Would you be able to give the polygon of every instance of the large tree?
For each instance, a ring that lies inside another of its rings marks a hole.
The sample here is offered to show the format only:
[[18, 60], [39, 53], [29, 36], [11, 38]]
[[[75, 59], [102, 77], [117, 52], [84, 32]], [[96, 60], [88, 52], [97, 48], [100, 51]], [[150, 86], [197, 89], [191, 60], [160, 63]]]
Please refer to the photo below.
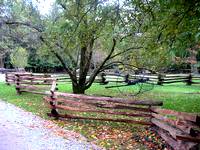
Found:
[[[49, 51], [58, 59], [66, 70], [70, 77], [72, 81], [73, 91], [75, 93], [84, 93], [92, 84], [98, 74], [102, 71], [108, 68], [112, 67], [113, 64], [123, 63], [114, 58], [128, 51], [135, 49], [140, 49], [141, 47], [134, 43], [128, 44], [127, 40], [133, 40], [130, 38], [134, 35], [131, 29], [127, 24], [129, 18], [129, 12], [124, 12], [127, 6], [125, 3], [120, 5], [119, 1], [113, 2], [112, 3], [98, 0], [86, 0], [66, 1], [62, 1], [58, 1], [58, 5], [55, 5], [56, 8], [46, 22], [46, 27], [44, 30], [40, 28], [27, 24], [28, 26], [33, 27], [41, 33], [41, 39], [44, 43]], [[92, 71], [91, 66], [93, 56], [97, 50], [103, 51], [107, 54], [96, 67]]]
[[[81, 0], [71, 1], [59, 0], [55, 5], [51, 15], [45, 20], [45, 24], [42, 24], [40, 19], [37, 23], [33, 18], [21, 17], [8, 17], [2, 23], [11, 27], [21, 27], [20, 30], [27, 26], [31, 32], [37, 31], [37, 35], [46, 47], [46, 52], [50, 51], [60, 62], [66, 70], [72, 80], [73, 92], [76, 93], [83, 93], [91, 86], [97, 75], [99, 73], [105, 69], [112, 67], [113, 64], [122, 62], [115, 58], [124, 53], [131, 50], [140, 48], [141, 47], [134, 43], [128, 44], [127, 40], [131, 40], [132, 35], [134, 35], [131, 29], [134, 25], [130, 27], [128, 24], [129, 16], [129, 12], [124, 11], [127, 7], [126, 3], [123, 4], [118, 1], [107, 2], [102, 0]], [[104, 51], [106, 55], [93, 70], [90, 70], [93, 56], [97, 50]], [[88, 79], [87, 76], [91, 73]]]

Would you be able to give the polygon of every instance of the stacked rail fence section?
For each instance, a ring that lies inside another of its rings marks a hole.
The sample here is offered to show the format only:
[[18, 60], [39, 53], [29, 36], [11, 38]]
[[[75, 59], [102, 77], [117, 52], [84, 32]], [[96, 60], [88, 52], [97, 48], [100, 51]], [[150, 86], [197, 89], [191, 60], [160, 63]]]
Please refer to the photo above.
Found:
[[[6, 82], [8, 85], [15, 84], [17, 93], [20, 94], [23, 92], [27, 92], [37, 94], [45, 94], [44, 100], [48, 103], [48, 106], [52, 112], [48, 113], [49, 117], [61, 118], [75, 119], [94, 120], [105, 121], [120, 122], [143, 125], [151, 126], [155, 126], [159, 135], [175, 150], [198, 150], [200, 147], [200, 115], [198, 114], [182, 112], [178, 112], [173, 110], [161, 109], [163, 108], [159, 107], [163, 105], [162, 101], [146, 100], [136, 100], [120, 98], [104, 97], [100, 97], [85, 95], [78, 94], [64, 93], [56, 91], [57, 89], [57, 82], [64, 81], [70, 79], [67, 77], [54, 76], [43, 74], [21, 73], [6, 73]], [[199, 84], [200, 76], [190, 75], [169, 75], [139, 76], [141, 75], [130, 76], [131, 79], [145, 78], [149, 78], [148, 82], [154, 82], [159, 85], [175, 83], [184, 82], [188, 85], [195, 84]], [[120, 81], [123, 81], [123, 77], [120, 77]], [[101, 78], [96, 81], [101, 81]], [[125, 77], [126, 81], [127, 81], [127, 76]], [[119, 77], [116, 77], [117, 81]], [[113, 77], [111, 81], [114, 81]]]

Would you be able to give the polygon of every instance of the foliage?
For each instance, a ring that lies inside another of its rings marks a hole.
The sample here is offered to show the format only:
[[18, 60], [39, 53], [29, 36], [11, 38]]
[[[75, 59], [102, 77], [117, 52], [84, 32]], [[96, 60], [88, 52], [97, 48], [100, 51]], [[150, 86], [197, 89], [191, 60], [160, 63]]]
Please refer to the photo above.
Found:
[[[22, 0], [17, 1], [3, 0], [5, 1], [2, 0], [0, 8], [1, 8], [0, 18], [0, 22], [2, 22], [1, 26], [0, 35], [1, 40], [0, 45], [2, 57], [5, 57], [5, 62], [4, 62], [6, 67], [10, 67], [10, 63], [8, 58], [10, 57], [11, 53], [15, 53], [16, 49], [19, 47], [26, 49], [26, 50], [28, 54], [28, 64], [26, 67], [27, 70], [35, 72], [41, 72], [45, 71], [48, 72], [55, 67], [56, 68], [60, 68], [61, 65], [56, 61], [52, 61], [56, 59], [45, 57], [41, 57], [37, 50], [42, 48], [41, 46], [40, 33], [36, 32], [37, 31], [33, 28], [28, 28], [26, 27], [27, 25], [36, 24], [41, 27], [42, 27], [43, 21], [42, 17], [37, 9], [37, 7], [33, 6], [33, 3]], [[18, 21], [20, 21], [24, 23], [25, 24], [20, 25], [14, 24]], [[6, 20], [8, 24], [3, 24]], [[48, 61], [51, 60], [51, 62]]]
[[27, 65], [27, 61], [28, 57], [27, 57], [28, 55], [26, 49], [22, 48], [23, 47], [18, 47], [15, 51], [11, 53], [11, 62], [13, 66], [21, 68], [25, 68]]
[[[57, 0], [48, 16], [41, 16], [37, 8], [30, 3], [23, 0], [15, 1], [4, 0], [2, 7], [3, 12], [1, 15], [3, 34], [3, 38], [4, 49], [13, 49], [17, 47], [22, 47], [28, 50], [29, 56], [29, 68], [50, 68], [62, 66], [68, 73], [73, 83], [72, 85], [75, 93], [84, 93], [92, 84], [97, 74], [109, 68], [119, 65], [131, 65], [132, 69], [139, 68], [145, 68], [156, 71], [166, 71], [168, 67], [172, 68], [177, 61], [176, 58], [186, 58], [187, 62], [182, 62], [192, 64], [188, 59], [192, 53], [188, 52], [188, 48], [195, 51], [199, 50], [199, 23], [198, 19], [199, 13], [199, 2], [194, 0], [191, 4], [185, 1], [159, 1], [155, 0], [149, 1], [142, 1], [134, 0], [120, 1], [82, 0], [73, 1]], [[105, 56], [101, 59], [94, 59], [98, 56]], [[87, 74], [90, 74], [90, 79], [86, 78]], [[38, 53], [39, 49], [43, 52]]]
[[[60, 62], [51, 55], [47, 54], [49, 53], [43, 53], [45, 52], [45, 48], [41, 46], [42, 47], [38, 47], [40, 48], [36, 50], [37, 49], [32, 48], [28, 50], [29, 55], [28, 58], [28, 64], [26, 68], [26, 70], [28, 70], [32, 72], [56, 72], [63, 71], [62, 64], [61, 66]], [[42, 54], [41, 51], [44, 51]], [[44, 50], [41, 50], [42, 49]]]
[[[111, 67], [116, 63], [124, 63], [115, 57], [121, 54], [133, 49], [138, 49], [138, 46], [133, 43], [128, 45], [124, 40], [129, 33], [127, 32], [129, 27], [124, 25], [128, 13], [123, 11], [127, 5], [120, 5], [117, 1], [112, 3], [95, 0], [87, 1], [64, 1], [58, 1], [50, 17], [47, 22], [49, 27], [45, 30], [43, 38], [43, 42], [49, 47], [49, 51], [55, 55], [61, 63], [66, 70], [70, 77], [72, 81], [73, 91], [76, 93], [82, 93], [91, 86], [97, 74], [106, 69]], [[106, 54], [105, 57], [100, 60], [94, 65], [92, 59], [94, 57], [95, 51], [100, 52]], [[91, 74], [89, 79], [86, 79], [86, 75], [90, 73]], [[95, 69], [91, 67], [95, 66]], [[77, 70], [79, 71], [77, 74]]]
[[[155, 0], [151, 1], [142, 1], [134, 0], [131, 1], [133, 6], [136, 5], [138, 6], [138, 10], [140, 15], [143, 19], [141, 24], [142, 28], [141, 32], [144, 45], [148, 55], [150, 51], [157, 51], [157, 57], [160, 57], [157, 62], [158, 66], [163, 64], [164, 67], [173, 67], [169, 64], [173, 64], [177, 63], [175, 59], [177, 57], [181, 58], [183, 63], [191, 63], [185, 60], [187, 60], [189, 56], [190, 58], [188, 50], [190, 48], [196, 51], [199, 51], [199, 25], [200, 25], [198, 20], [200, 13], [199, 7], [200, 5], [199, 1], [196, 0], [191, 2], [187, 1], [165, 1], [163, 0], [159, 1]], [[165, 56], [163, 60], [163, 56]], [[161, 58], [160, 56], [161, 53]]]

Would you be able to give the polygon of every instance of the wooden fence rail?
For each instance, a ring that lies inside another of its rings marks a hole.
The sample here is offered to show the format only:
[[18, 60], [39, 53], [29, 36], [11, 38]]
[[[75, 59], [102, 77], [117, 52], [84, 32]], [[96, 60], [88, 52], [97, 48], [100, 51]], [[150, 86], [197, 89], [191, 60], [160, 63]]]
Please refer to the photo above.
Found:
[[186, 85], [199, 84], [200, 84], [200, 76], [196, 75], [188, 74], [181, 74], [173, 75], [167, 74], [165, 75], [160, 74], [156, 75], [132, 75], [132, 77], [140, 78], [144, 77], [142, 78], [147, 78], [150, 80], [147, 82], [153, 83], [159, 85], [169, 84], [174, 83], [185, 83]]
[[42, 76], [43, 75], [36, 76], [38, 75], [34, 76], [36, 75], [28, 76], [21, 76], [17, 74], [16, 77], [17, 78], [16, 87], [17, 93], [20, 94], [23, 92], [28, 92], [36, 94], [46, 94], [44, 95], [49, 94], [46, 92], [50, 91], [52, 84], [54, 85], [56, 81], [56, 79], [52, 78], [50, 78], [50, 77], [46, 75]]
[[200, 117], [196, 114], [181, 112], [179, 112], [171, 110], [156, 108], [151, 108], [152, 112], [152, 117], [151, 122], [159, 128], [157, 131], [160, 135], [173, 149], [178, 150], [185, 150], [196, 149], [196, 150], [199, 148], [200, 138]]
[[16, 88], [17, 93], [20, 94], [23, 92], [27, 92], [37, 94], [48, 94], [48, 92], [52, 86], [52, 84], [54, 85], [56, 81], [56, 79], [51, 77], [50, 75], [42, 74], [23, 73], [12, 73], [10, 74], [6, 74], [6, 83], [10, 85], [10, 84], [14, 84]]
[[55, 92], [56, 83], [54, 83], [51, 89], [50, 96], [44, 97], [44, 100], [50, 104], [51, 113], [48, 113], [48, 116], [58, 118], [79, 119], [94, 120], [105, 121], [120, 122], [136, 124], [145, 125], [152, 125], [158, 128], [157, 132], [173, 149], [178, 150], [198, 150], [200, 141], [200, 116], [196, 114], [187, 113], [164, 109], [159, 108], [158, 106], [162, 106], [162, 101], [144, 100], [133, 100], [120, 98], [102, 97], [98, 97], [85, 95]]
[[[51, 113], [48, 114], [49, 116], [65, 118], [76, 119], [84, 119], [95, 120], [110, 121], [119, 122], [132, 123], [146, 125], [153, 125], [150, 121], [151, 116], [150, 107], [153, 106], [158, 106], [162, 105], [162, 102], [158, 101], [140, 101], [124, 99], [120, 98], [102, 97], [89, 96], [77, 94], [73, 94], [57, 92], [51, 90], [51, 96], [49, 97], [44, 97], [45, 100], [50, 103]], [[101, 115], [98, 117], [85, 116], [80, 113], [83, 113], [86, 112], [93, 114], [109, 114], [109, 116], [114, 116], [116, 117], [114, 118], [110, 117], [106, 118], [104, 117], [100, 117]], [[65, 110], [70, 113], [66, 114], [62, 114], [58, 111], [56, 110]], [[132, 119], [136, 117], [140, 118], [136, 120]], [[125, 116], [126, 118], [122, 118], [122, 116]], [[77, 114], [78, 111], [78, 115], [73, 115], [75, 114], [73, 113]], [[131, 111], [135, 111], [134, 113]], [[143, 118], [145, 119], [140, 119]]]
[[0, 68], [0, 73], [4, 73], [2, 74], [7, 73], [8, 73], [11, 72], [9, 73], [14, 72], [24, 72], [26, 71], [22, 68], [16, 69], [10, 69], [4, 68]]
[[[186, 85], [199, 84], [200, 84], [200, 77], [199, 75], [185, 74], [159, 74], [141, 75], [143, 74], [137, 75], [125, 75], [107, 74], [99, 74], [96, 78], [94, 82], [95, 83], [99, 83], [103, 85], [105, 84], [112, 83], [123, 83], [127, 84], [129, 82], [133, 82], [138, 83], [142, 80], [141, 79], [145, 79], [145, 82], [151, 83], [159, 85], [162, 85], [176, 83], [185, 83]], [[71, 83], [71, 81], [70, 77], [66, 74], [67, 75], [56, 75], [55, 77], [57, 78], [57, 82]], [[139, 81], [136, 80], [140, 79]], [[89, 76], [88, 77], [89, 79]]]
[[[21, 92], [28, 92], [38, 94], [44, 94], [49, 95], [44, 97], [44, 100], [48, 103], [52, 113], [48, 113], [49, 116], [58, 118], [79, 119], [95, 120], [104, 121], [120, 122], [136, 124], [145, 125], [152, 125], [158, 128], [157, 132], [173, 149], [178, 150], [198, 150], [200, 141], [200, 116], [197, 114], [173, 111], [173, 110], [162, 109], [158, 107], [163, 105], [162, 101], [144, 100], [135, 100], [120, 98], [102, 97], [98, 97], [85, 95], [75, 94], [56, 92], [57, 80], [46, 75], [34, 75], [30, 73], [15, 73], [15, 77], [11, 75], [9, 80], [7, 81], [16, 85], [17, 94], [21, 94]], [[169, 81], [173, 81], [173, 76], [167, 76]], [[183, 80], [186, 78], [178, 76], [179, 80]], [[46, 92], [46, 90], [50, 92]]]
[[16, 74], [18, 74], [22, 76], [31, 76], [31, 73], [25, 72], [7, 72], [5, 75], [5, 80], [7, 85], [15, 84], [16, 82]]
[[15, 75], [12, 73], [6, 73], [5, 76], [5, 80], [7, 85], [15, 84]]

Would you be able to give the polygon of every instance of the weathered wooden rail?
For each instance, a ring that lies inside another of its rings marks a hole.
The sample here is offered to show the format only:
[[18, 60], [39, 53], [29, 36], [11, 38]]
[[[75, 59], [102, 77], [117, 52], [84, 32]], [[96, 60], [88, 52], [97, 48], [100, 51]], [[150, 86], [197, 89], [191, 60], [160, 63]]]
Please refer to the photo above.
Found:
[[56, 83], [56, 81], [57, 79], [50, 76], [52, 75], [48, 74], [35, 74], [27, 72], [13, 72], [11, 73], [6, 73], [5, 80], [7, 85], [11, 85], [11, 84], [15, 85], [17, 93], [20, 94], [23, 92], [27, 92], [37, 94], [44, 94], [44, 95], [48, 94], [52, 85], [52, 84]]
[[176, 75], [170, 74], [165, 74], [167, 75], [161, 74], [157, 74], [159, 75], [132, 75], [132, 77], [134, 77], [138, 78], [140, 77], [147, 78], [150, 80], [147, 82], [153, 83], [158, 85], [162, 85], [176, 83], [185, 83], [186, 85], [199, 84], [200, 84], [200, 77], [199, 75], [185, 74], [174, 74]]
[[8, 73], [11, 72], [9, 73], [14, 72], [24, 72], [26, 71], [22, 68], [16, 69], [10, 69], [4, 68], [0, 68], [0, 73], [4, 73], [2, 74], [7, 73]]
[[[120, 122], [135, 124], [144, 125], [150, 125], [155, 126], [159, 129], [156, 131], [174, 150], [198, 150], [200, 141], [200, 116], [196, 114], [187, 113], [164, 109], [159, 108], [158, 106], [162, 106], [162, 101], [132, 100], [120, 98], [102, 97], [98, 97], [85, 95], [55, 92], [56, 82], [52, 86], [49, 96], [44, 97], [44, 100], [50, 104], [51, 113], [48, 113], [48, 116], [57, 118], [80, 119], [105, 121]], [[87, 115], [84, 114], [87, 113]]]
[[[137, 83], [137, 80], [140, 79], [145, 79], [146, 82], [155, 84], [160, 85], [170, 84], [175, 83], [185, 83], [186, 85], [199, 84], [200, 84], [200, 75], [186, 74], [159, 74], [141, 75], [143, 74], [137, 75], [131, 75], [131, 73], [127, 79], [127, 76], [125, 75], [107, 74], [101, 75], [103, 74], [99, 74], [96, 78], [94, 82], [97, 83], [103, 84], [112, 83], [125, 83], [125, 85], [129, 81]], [[65, 75], [57, 75], [56, 77], [58, 82], [72, 83], [71, 82], [70, 78], [67, 74]], [[139, 80], [138, 83], [140, 82]]]
[[171, 110], [156, 108], [151, 108], [152, 112], [152, 117], [151, 122], [159, 128], [157, 131], [160, 136], [172, 147], [176, 150], [197, 150], [199, 149], [200, 137], [200, 117], [196, 114], [181, 112], [179, 112]]
[[[132, 123], [146, 125], [153, 125], [150, 121], [151, 116], [151, 112], [150, 107], [154, 106], [158, 106], [162, 105], [162, 102], [158, 101], [146, 101], [128, 100], [120, 98], [100, 97], [90, 96], [75, 94], [64, 93], [58, 92], [54, 92], [53, 88], [52, 88], [50, 97], [44, 97], [45, 100], [50, 103], [50, 108], [52, 109], [50, 114], [48, 114], [49, 116], [65, 118], [76, 119], [84, 119], [95, 120], [110, 121], [119, 122]], [[83, 113], [86, 112], [93, 114], [109, 114], [111, 117], [107, 118], [103, 117], [94, 117], [81, 115], [81, 113]], [[65, 110], [72, 113], [66, 114], [62, 114], [58, 111], [56, 110]], [[132, 119], [135, 117], [139, 118], [135, 120]], [[116, 116], [114, 120], [111, 116]], [[128, 119], [125, 119], [121, 116], [124, 116]], [[78, 115], [73, 115], [76, 114], [78, 111]], [[135, 112], [132, 111], [134, 110]], [[140, 118], [145, 118], [143, 119]]]
[[162, 106], [163, 103], [161, 101], [145, 100], [133, 100], [121, 98], [99, 97], [84, 95], [66, 93], [56, 92], [57, 80], [46, 75], [34, 75], [30, 73], [15, 73], [15, 76], [10, 78], [15, 82], [10, 81], [10, 83], [14, 83], [16, 86], [17, 93], [20, 94], [23, 92], [28, 92], [36, 94], [42, 94], [49, 95], [44, 97], [45, 101], [49, 103], [49, 106], [51, 110], [51, 113], [48, 113], [49, 116], [58, 118], [79, 119], [95, 120], [104, 121], [121, 122], [134, 124], [147, 125], [152, 125], [158, 128], [157, 132], [173, 149], [178, 150], [198, 150], [200, 141], [200, 116], [196, 114], [181, 112], [159, 108], [158, 106]]
[[6, 73], [5, 76], [5, 80], [7, 85], [15, 84], [15, 74], [13, 73]]
[[34, 75], [36, 74], [28, 73], [15, 73], [15, 84], [17, 93], [20, 94], [23, 92], [27, 92], [37, 94], [48, 94], [48, 92], [54, 83], [56, 83], [56, 79], [55, 78], [51, 78], [50, 75], [42, 74]]
[[16, 82], [16, 74], [18, 74], [22, 76], [31, 76], [32, 73], [24, 72], [7, 72], [5, 75], [5, 80], [7, 85], [15, 84]]

